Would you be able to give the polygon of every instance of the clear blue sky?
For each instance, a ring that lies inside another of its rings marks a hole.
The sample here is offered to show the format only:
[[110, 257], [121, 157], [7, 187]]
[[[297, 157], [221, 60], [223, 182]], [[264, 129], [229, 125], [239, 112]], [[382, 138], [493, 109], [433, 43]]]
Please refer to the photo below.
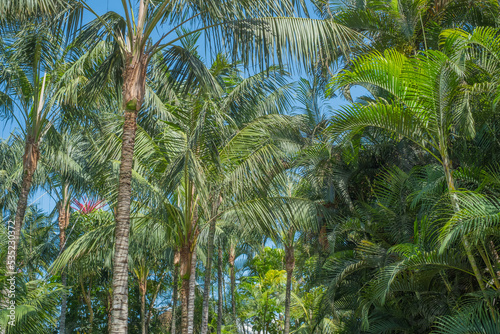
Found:
[[[109, 11], [114, 11], [122, 14], [123, 12], [122, 4], [120, 0], [91, 0], [87, 2], [99, 16]], [[50, 197], [50, 196], [43, 191], [35, 191], [31, 197], [29, 203], [36, 203], [43, 209], [49, 213], [54, 208], [55, 202]], [[17, 124], [10, 122], [1, 121], [0, 126], [0, 140], [4, 140], [9, 137], [10, 134], [19, 130]], [[206, 61], [210, 61], [212, 55], [206, 53], [205, 43], [202, 35], [200, 42], [199, 52]], [[330, 99], [328, 103], [334, 108], [337, 108], [347, 103], [346, 101], [340, 98]], [[84, 15], [84, 22], [88, 22], [96, 17], [91, 12], [86, 12]], [[170, 30], [170, 26], [166, 26], [159, 29], [155, 34], [161, 34], [162, 31]], [[294, 73], [292, 80], [298, 80], [302, 74], [299, 73]], [[309, 3], [308, 8], [312, 16], [313, 14], [312, 5]]]

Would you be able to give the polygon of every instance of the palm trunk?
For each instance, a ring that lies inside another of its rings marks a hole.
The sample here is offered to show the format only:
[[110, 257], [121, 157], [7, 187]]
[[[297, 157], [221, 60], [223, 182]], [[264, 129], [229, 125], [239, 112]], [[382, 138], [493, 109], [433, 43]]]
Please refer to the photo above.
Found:
[[267, 294], [266, 301], [264, 309], [263, 318], [262, 328], [264, 328], [264, 333], [268, 333], [268, 323], [266, 319], [268, 307], [269, 294]]
[[187, 172], [185, 176], [186, 185], [189, 190], [186, 198], [185, 223], [187, 223], [187, 232], [185, 236], [185, 243], [181, 249], [181, 268], [183, 305], [182, 306], [182, 334], [193, 334], [194, 316], [196, 265], [196, 255], [195, 251], [198, 232], [197, 228], [198, 216], [198, 210], [194, 184], [190, 180]]
[[181, 334], [188, 334], [189, 320], [189, 311], [190, 281], [191, 271], [192, 253], [190, 245], [185, 245], [181, 248], [180, 255], [180, 263], [181, 285], [181, 301], [182, 305], [181, 324]]
[[218, 315], [217, 322], [217, 334], [221, 334], [222, 323], [223, 311], [223, 304], [222, 306], [223, 301], [222, 288], [223, 287], [222, 266], [223, 257], [222, 256], [222, 248], [219, 244], [218, 255], [218, 308], [217, 317]]
[[293, 241], [291, 241], [291, 245], [285, 247], [286, 274], [287, 274], [286, 286], [285, 305], [285, 318], [284, 329], [283, 334], [289, 334], [290, 330], [290, 315], [291, 293], [291, 288], [293, 271], [295, 266], [294, 250]]
[[207, 264], [205, 270], [204, 291], [203, 300], [202, 319], [201, 330], [201, 334], [207, 334], [208, 330], [209, 301], [210, 286], [211, 276], [211, 271], [212, 257], [214, 245], [215, 229], [216, 225], [215, 224], [215, 219], [210, 222], [208, 241], [207, 258]]
[[141, 282], [139, 282], [140, 302], [141, 326], [141, 330], [142, 334], [147, 334], [146, 321], [146, 302], [147, 282], [147, 275], [145, 280]]
[[[69, 187], [67, 184], [63, 186], [63, 198], [59, 204], [59, 208], [58, 222], [60, 233], [59, 232], [60, 245], [60, 249], [59, 254], [61, 254], [64, 250], [66, 242], [66, 230], [69, 224], [70, 216], [69, 207], [69, 195], [68, 193]], [[61, 305], [61, 312], [59, 322], [59, 333], [64, 334], [66, 333], [66, 329], [65, 325], [67, 309], [67, 294], [64, 292], [62, 296]], [[64, 268], [61, 275], [62, 284], [65, 289], [67, 282], [67, 274]]]
[[112, 326], [111, 322], [112, 318], [112, 294], [108, 292], [107, 296], [106, 297], [106, 311], [108, 319], [107, 320], [108, 332], [109, 332]]
[[145, 92], [145, 82], [147, 63], [147, 58], [144, 54], [139, 57], [133, 57], [127, 54], [126, 65], [123, 76], [124, 80], [122, 89], [124, 114], [124, 120], [122, 138], [121, 161], [120, 165], [115, 236], [115, 247], [113, 263], [113, 301], [111, 334], [126, 334], [128, 330], [128, 257], [130, 224], [131, 186], [133, 159], [137, 122], [137, 114], [142, 105]]
[[[33, 179], [33, 176], [36, 170], [40, 155], [39, 144], [33, 136], [28, 136], [25, 147], [25, 152], [23, 156], [23, 170], [21, 190], [17, 204], [14, 226], [14, 231], [13, 248], [9, 248], [9, 252], [7, 258], [7, 267], [8, 271], [15, 272], [16, 268], [17, 250], [21, 232], [24, 218], [27, 207], [27, 203]], [[8, 246], [11, 246], [10, 242]]]
[[176, 311], [177, 307], [178, 289], [179, 270], [180, 252], [176, 250], [174, 257], [173, 289], [172, 304], [172, 311], [171, 330], [171, 334], [176, 334]]
[[191, 258], [191, 270], [189, 278], [189, 288], [188, 311], [188, 334], [193, 334], [194, 330], [194, 318], [195, 300], [196, 278], [196, 259], [197, 261], [196, 251], [193, 251]]
[[[66, 323], [67, 303], [67, 295], [65, 291], [62, 296], [61, 305], [61, 312], [59, 320], [59, 333], [62, 334], [66, 334]], [[64, 288], [67, 286], [67, 274], [65, 270], [64, 269], [61, 275], [61, 282]]]
[[230, 273], [230, 277], [231, 303], [232, 315], [234, 324], [236, 325], [236, 321], [237, 317], [236, 312], [235, 288], [236, 287], [235, 278], [235, 258], [236, 254], [235, 245], [231, 242], [229, 253], [229, 257]]
[[90, 280], [88, 293], [87, 290], [86, 292], [82, 279], [80, 282], [82, 291], [82, 295], [83, 297], [89, 313], [89, 333], [92, 333], [93, 331], [94, 313], [92, 308], [91, 299], [91, 294], [92, 280]]
[[321, 228], [319, 232], [318, 239], [319, 244], [322, 246], [322, 251], [327, 252], [329, 249], [329, 244], [327, 236], [327, 226], [325, 223]]

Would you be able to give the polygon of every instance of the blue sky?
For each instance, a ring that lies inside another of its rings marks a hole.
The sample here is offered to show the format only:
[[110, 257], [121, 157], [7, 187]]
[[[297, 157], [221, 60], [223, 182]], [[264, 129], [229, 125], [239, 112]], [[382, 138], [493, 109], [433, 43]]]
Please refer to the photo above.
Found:
[[[123, 10], [122, 4], [120, 0], [91, 0], [87, 2], [96, 13], [101, 15], [108, 11], [115, 11], [121, 14]], [[37, 191], [32, 194], [29, 203], [32, 204], [37, 204], [46, 211], [49, 212], [54, 208], [55, 203], [45, 191]], [[19, 130], [16, 123], [2, 121], [3, 124], [0, 124], [0, 139], [4, 140], [9, 137], [10, 134]], [[205, 43], [204, 36], [202, 35], [199, 42], [200, 43], [199, 52], [208, 63], [213, 55], [207, 53], [208, 49], [205, 48]], [[332, 106], [335, 109], [348, 102], [341, 98], [335, 98], [328, 101], [328, 104]], [[86, 12], [84, 15], [84, 22], [87, 22], [91, 20], [95, 17], [92, 13]], [[170, 26], [164, 26], [157, 30], [157, 36], [163, 32], [161, 31], [166, 31], [170, 30]], [[304, 74], [298, 73], [294, 73], [292, 77], [293, 81], [297, 80]], [[314, 15], [310, 2], [308, 7], [311, 15]]]

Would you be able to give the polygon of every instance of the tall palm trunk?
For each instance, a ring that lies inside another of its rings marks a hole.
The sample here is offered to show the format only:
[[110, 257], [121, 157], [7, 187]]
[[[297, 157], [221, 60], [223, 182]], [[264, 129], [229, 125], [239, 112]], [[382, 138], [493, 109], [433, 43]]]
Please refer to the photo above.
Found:
[[218, 308], [217, 317], [218, 315], [217, 322], [217, 334], [221, 334], [222, 323], [223, 311], [223, 304], [222, 306], [223, 300], [222, 290], [223, 284], [223, 276], [222, 263], [223, 259], [222, 254], [222, 248], [219, 244], [218, 253]]
[[24, 218], [27, 207], [27, 203], [33, 179], [33, 176], [36, 170], [38, 162], [40, 157], [39, 144], [33, 136], [28, 136], [25, 145], [25, 151], [23, 157], [23, 169], [21, 191], [18, 199], [14, 224], [14, 237], [13, 252], [8, 254], [7, 259], [7, 267], [8, 271], [14, 272], [16, 267], [15, 263], [17, 259], [17, 251]]
[[269, 324], [266, 318], [267, 316], [268, 306], [269, 298], [269, 294], [267, 294], [264, 310], [262, 321], [262, 328], [264, 328], [264, 334], [269, 333], [269, 332], [268, 328]]
[[122, 89], [124, 116], [122, 139], [121, 160], [119, 178], [115, 235], [115, 247], [113, 263], [113, 292], [112, 325], [110, 333], [115, 334], [126, 334], [128, 330], [128, 258], [130, 223], [131, 185], [134, 149], [137, 124], [137, 114], [141, 107], [144, 99], [147, 62], [147, 55], [136, 57], [128, 54], [123, 76], [124, 81]]
[[191, 258], [191, 270], [189, 278], [189, 288], [188, 311], [188, 317], [187, 322], [188, 326], [187, 331], [188, 334], [193, 334], [194, 330], [194, 321], [195, 299], [196, 277], [196, 259], [197, 261], [196, 251], [193, 251]]
[[174, 257], [173, 289], [172, 302], [172, 311], [171, 330], [171, 334], [176, 334], [176, 312], [177, 308], [178, 290], [179, 269], [180, 253], [180, 252], [176, 250]]
[[180, 265], [182, 282], [181, 286], [182, 306], [182, 334], [192, 334], [194, 329], [194, 308], [196, 256], [195, 250], [196, 246], [198, 231], [197, 227], [198, 217], [198, 211], [197, 201], [195, 197], [196, 190], [194, 185], [189, 178], [189, 174], [185, 171], [185, 180], [186, 188], [189, 189], [186, 198], [185, 221], [187, 229], [184, 244], [181, 248]]
[[143, 334], [147, 334], [147, 330], [146, 323], [147, 325], [146, 316], [146, 303], [147, 283], [147, 275], [142, 281], [141, 279], [139, 283], [140, 301], [140, 305], [141, 325], [141, 333]]
[[[61, 305], [61, 312], [59, 320], [59, 333], [62, 334], [66, 334], [66, 324], [67, 304], [67, 295], [65, 291], [62, 296]], [[61, 275], [61, 282], [64, 288], [67, 286], [67, 274], [65, 270], [64, 269]]]
[[286, 273], [287, 277], [286, 280], [286, 284], [285, 307], [285, 318], [284, 329], [283, 334], [289, 334], [290, 330], [290, 315], [291, 293], [291, 287], [293, 271], [295, 266], [293, 239], [291, 238], [290, 245], [285, 245], [285, 251]]
[[193, 252], [191, 251], [191, 247], [189, 244], [182, 246], [180, 253], [180, 264], [181, 286], [181, 303], [182, 305], [181, 310], [181, 334], [188, 334], [189, 320], [189, 310], [190, 284], [191, 268]]
[[105, 304], [106, 308], [106, 313], [108, 318], [107, 320], [108, 332], [109, 332], [112, 326], [111, 322], [112, 320], [112, 293], [110, 292], [108, 292], [106, 296], [106, 300]]
[[229, 253], [229, 257], [228, 261], [230, 266], [230, 277], [231, 301], [231, 305], [233, 321], [236, 326], [236, 321], [237, 317], [236, 312], [235, 288], [236, 287], [235, 278], [235, 262], [236, 252], [235, 245], [231, 242]]
[[[69, 185], [65, 184], [63, 187], [63, 193], [62, 199], [59, 204], [58, 211], [58, 222], [60, 233], [59, 232], [60, 247], [59, 254], [61, 254], [64, 250], [66, 242], [66, 230], [69, 224], [70, 217], [69, 206]], [[61, 312], [59, 322], [59, 333], [64, 334], [66, 333], [66, 327], [67, 299], [67, 294], [63, 292], [61, 303]], [[67, 281], [67, 274], [64, 268], [61, 275], [61, 279], [63, 287], [66, 287]]]
[[210, 286], [211, 276], [211, 268], [213, 252], [215, 234], [215, 230], [216, 224], [214, 219], [210, 223], [208, 241], [207, 258], [207, 262], [205, 270], [204, 290], [203, 299], [202, 319], [201, 330], [201, 334], [207, 334], [208, 330], [209, 301]]

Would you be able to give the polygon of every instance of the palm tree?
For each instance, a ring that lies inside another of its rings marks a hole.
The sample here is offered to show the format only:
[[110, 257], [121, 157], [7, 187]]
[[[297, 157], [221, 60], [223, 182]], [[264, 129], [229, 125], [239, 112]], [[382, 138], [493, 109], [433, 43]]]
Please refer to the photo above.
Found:
[[11, 259], [15, 262], [20, 234], [34, 175], [40, 159], [40, 147], [42, 140], [60, 116], [61, 112], [60, 106], [61, 98], [58, 94], [61, 82], [58, 73], [64, 65], [63, 51], [64, 53], [63, 31], [51, 29], [43, 25], [36, 27], [27, 22], [19, 31], [12, 33], [9, 48], [4, 50], [0, 66], [0, 77], [2, 89], [0, 93], [2, 97], [1, 111], [3, 116], [16, 122], [21, 130], [24, 143], [23, 168], [20, 188], [15, 217], [14, 234], [16, 247]]
[[[367, 127], [373, 127], [383, 129], [401, 137], [405, 137], [419, 146], [440, 163], [443, 169], [453, 210], [459, 211], [455, 190], [455, 182], [449, 153], [450, 143], [455, 135], [469, 136], [472, 127], [470, 111], [467, 107], [467, 96], [462, 94], [463, 74], [460, 67], [444, 54], [437, 51], [429, 51], [416, 58], [410, 59], [395, 51], [387, 51], [383, 54], [373, 53], [361, 58], [355, 62], [352, 70], [345, 70], [331, 81], [331, 92], [344, 86], [361, 85], [374, 94], [374, 101], [365, 105], [359, 103], [342, 109], [331, 121], [328, 131], [336, 138], [341, 135], [349, 139]], [[472, 252], [468, 239], [464, 236], [461, 240], [477, 282], [482, 291], [486, 290], [481, 271]], [[385, 98], [377, 98], [377, 89], [386, 92]]]
[[[218, 81], [224, 83], [222, 96], [217, 99], [217, 103], [223, 111], [232, 117], [232, 122], [237, 125], [250, 122], [256, 117], [264, 114], [281, 113], [287, 108], [288, 90], [292, 87], [286, 84], [285, 77], [278, 68], [272, 68], [243, 79], [236, 66], [228, 62], [223, 56], [219, 55], [216, 62], [212, 66], [212, 73], [217, 77]], [[231, 178], [230, 174], [226, 175], [224, 171], [224, 166], [217, 166], [218, 162], [214, 160], [215, 164], [210, 169], [210, 178], [213, 190], [209, 191], [212, 204], [212, 210], [209, 217], [208, 249], [206, 271], [210, 272], [211, 266], [217, 217], [223, 209], [223, 197], [228, 196], [227, 190], [231, 187], [226, 180]], [[234, 296], [235, 281], [234, 268], [234, 254], [235, 246], [232, 240], [230, 248], [229, 260], [231, 269], [231, 299], [234, 321], [236, 321], [236, 308]], [[205, 280], [202, 329], [202, 333], [208, 332], [208, 304], [210, 284], [210, 276], [206, 276]], [[224, 146], [234, 134], [231, 130], [218, 139], [223, 144], [216, 150], [221, 151], [228, 148]]]
[[[128, 314], [127, 279], [127, 261], [130, 218], [131, 184], [134, 148], [137, 125], [137, 116], [143, 105], [148, 79], [152, 72], [149, 66], [151, 59], [162, 51], [164, 55], [164, 66], [168, 68], [174, 76], [188, 79], [187, 84], [194, 79], [204, 80], [200, 77], [196, 78], [197, 69], [196, 64], [190, 63], [185, 49], [175, 43], [184, 38], [202, 31], [207, 32], [219, 46], [231, 46], [234, 55], [241, 54], [245, 63], [267, 61], [272, 53], [280, 55], [286, 50], [291, 57], [298, 57], [307, 65], [321, 56], [328, 55], [334, 49], [347, 50], [351, 37], [349, 31], [328, 20], [315, 20], [286, 17], [294, 12], [294, 1], [256, 2], [239, 2], [221, 6], [220, 2], [190, 1], [153, 3], [147, 0], [140, 0], [136, 16], [127, 2], [123, 1], [124, 18], [112, 12], [99, 17], [86, 28], [82, 35], [82, 41], [87, 42], [99, 41], [106, 34], [112, 38], [117, 52], [111, 54], [101, 73], [110, 73], [110, 66], [119, 66], [122, 78], [121, 89], [122, 107], [124, 114], [117, 205], [117, 217], [116, 240], [113, 276], [113, 327], [110, 333], [126, 333]], [[175, 28], [152, 41], [152, 33], [164, 22], [171, 22]], [[185, 25], [199, 22], [201, 26], [192, 31], [184, 31], [179, 37], [171, 37], [172, 33]]]
[[[195, 277], [190, 275], [193, 255], [197, 246], [199, 234], [205, 225], [210, 231], [208, 238], [208, 249], [213, 248], [213, 234], [216, 223], [225, 207], [225, 198], [234, 195], [234, 185], [243, 185], [243, 174], [252, 169], [254, 187], [249, 183], [237, 190], [241, 196], [246, 196], [265, 183], [266, 173], [274, 168], [272, 161], [267, 161], [280, 151], [273, 137], [278, 133], [277, 140], [285, 142], [290, 139], [288, 133], [294, 133], [297, 138], [297, 131], [286, 127], [291, 124], [286, 118], [265, 116], [278, 112], [287, 105], [288, 95], [283, 73], [275, 67], [245, 79], [241, 78], [239, 72], [224, 56], [219, 55], [208, 73], [213, 76], [212, 82], [221, 83], [217, 90], [226, 92], [220, 96], [213, 96], [210, 87], [201, 85], [186, 99], [177, 98], [178, 103], [169, 107], [170, 121], [159, 123], [156, 128], [139, 128], [135, 170], [143, 174], [144, 179], [149, 179], [150, 194], [161, 204], [157, 205], [158, 213], [152, 215], [175, 223], [173, 229], [179, 251], [181, 286], [181, 297], [183, 301], [183, 331], [193, 320], [188, 315], [190, 308], [189, 296], [195, 291], [189, 287]], [[208, 300], [209, 284], [205, 281], [202, 329], [208, 329]], [[183, 45], [196, 56], [196, 48], [192, 41], [184, 41]], [[206, 268], [211, 264], [210, 250]], [[260, 167], [256, 164], [264, 162]]]

